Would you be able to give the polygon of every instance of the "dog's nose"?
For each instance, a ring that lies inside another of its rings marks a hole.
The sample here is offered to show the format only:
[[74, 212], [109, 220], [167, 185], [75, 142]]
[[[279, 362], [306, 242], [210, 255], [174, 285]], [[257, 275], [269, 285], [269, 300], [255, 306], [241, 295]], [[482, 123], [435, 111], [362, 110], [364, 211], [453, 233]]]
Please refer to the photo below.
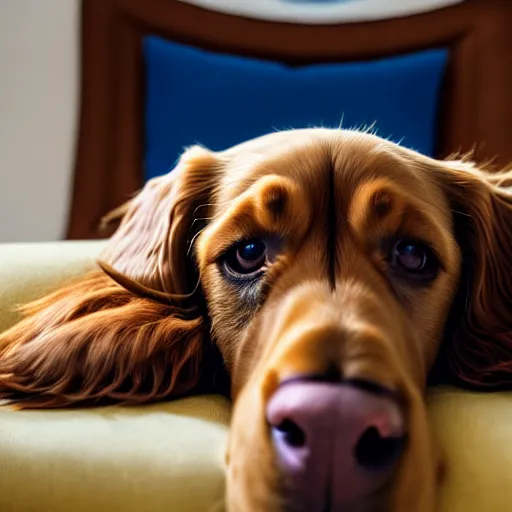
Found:
[[288, 497], [295, 505], [293, 509], [309, 511], [365, 510], [371, 500], [385, 485], [392, 474], [404, 444], [405, 434], [404, 417], [399, 403], [392, 394], [371, 386], [361, 386], [348, 383], [332, 383], [307, 380], [295, 380], [281, 385], [270, 400], [267, 409], [267, 419], [270, 426], [277, 460]]

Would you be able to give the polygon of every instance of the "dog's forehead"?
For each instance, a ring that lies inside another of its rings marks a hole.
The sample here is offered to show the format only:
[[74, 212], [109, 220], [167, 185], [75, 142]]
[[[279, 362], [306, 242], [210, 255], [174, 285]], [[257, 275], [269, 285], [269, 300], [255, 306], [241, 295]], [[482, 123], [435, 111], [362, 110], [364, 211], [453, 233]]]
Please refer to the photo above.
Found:
[[421, 173], [421, 168], [428, 166], [429, 159], [372, 134], [348, 130], [326, 129], [321, 128], [276, 132], [235, 146], [220, 154], [226, 166], [218, 189], [219, 198], [223, 203], [235, 198], [261, 177], [271, 174], [285, 176], [290, 178], [309, 189], [317, 189], [334, 175], [337, 188], [349, 194], [361, 183], [371, 178], [385, 176], [408, 187], [415, 188], [424, 185], [428, 187], [432, 183], [425, 183], [425, 173]]
[[270, 160], [284, 156], [293, 157], [300, 157], [305, 152], [335, 152], [343, 147], [347, 151], [365, 148], [370, 149], [387, 145], [391, 146], [391, 143], [372, 134], [347, 130], [339, 130], [321, 128], [305, 129], [276, 132], [253, 139], [235, 146], [222, 153], [234, 166], [250, 162], [256, 164], [261, 161]]
[[385, 140], [372, 133], [362, 131], [343, 129], [321, 128], [307, 128], [303, 129], [297, 129], [278, 131], [266, 134], [233, 146], [224, 152], [234, 153], [248, 150], [252, 151], [265, 150], [278, 144], [286, 144], [303, 143], [309, 141], [356, 140], [366, 140], [369, 142], [381, 142]]

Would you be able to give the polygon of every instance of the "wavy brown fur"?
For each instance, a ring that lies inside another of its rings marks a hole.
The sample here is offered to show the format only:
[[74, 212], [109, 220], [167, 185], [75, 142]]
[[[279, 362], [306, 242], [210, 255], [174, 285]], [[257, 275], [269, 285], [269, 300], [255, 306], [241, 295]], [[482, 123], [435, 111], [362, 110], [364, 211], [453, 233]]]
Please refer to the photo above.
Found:
[[0, 398], [15, 400], [23, 407], [59, 407], [82, 401], [93, 402], [108, 399], [130, 403], [138, 403], [186, 393], [197, 384], [203, 351], [201, 318], [184, 319], [176, 307], [162, 305], [152, 300], [135, 296], [100, 272], [96, 272], [22, 308], [26, 319], [0, 336]]
[[452, 200], [464, 260], [462, 292], [459, 296], [462, 320], [458, 314], [452, 318], [452, 337], [446, 340], [443, 350], [449, 372], [462, 382], [473, 387], [493, 389], [512, 386], [512, 196], [509, 188], [512, 184], [512, 171], [488, 172], [478, 169], [468, 162], [461, 162], [443, 169], [443, 180], [447, 187], [446, 191]]

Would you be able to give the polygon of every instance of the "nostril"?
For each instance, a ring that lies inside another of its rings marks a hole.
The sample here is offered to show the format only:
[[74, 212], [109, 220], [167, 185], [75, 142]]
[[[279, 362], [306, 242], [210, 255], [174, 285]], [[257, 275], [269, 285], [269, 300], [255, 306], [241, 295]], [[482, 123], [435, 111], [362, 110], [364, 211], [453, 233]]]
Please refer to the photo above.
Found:
[[358, 440], [355, 449], [355, 456], [356, 460], [360, 466], [366, 469], [380, 471], [389, 469], [401, 454], [405, 445], [405, 436], [389, 437], [382, 436], [376, 427], [369, 427]]
[[306, 441], [306, 437], [304, 431], [294, 422], [288, 419], [286, 419], [277, 426], [273, 427], [276, 433], [280, 435], [284, 441], [288, 446], [296, 448], [300, 448], [304, 446]]

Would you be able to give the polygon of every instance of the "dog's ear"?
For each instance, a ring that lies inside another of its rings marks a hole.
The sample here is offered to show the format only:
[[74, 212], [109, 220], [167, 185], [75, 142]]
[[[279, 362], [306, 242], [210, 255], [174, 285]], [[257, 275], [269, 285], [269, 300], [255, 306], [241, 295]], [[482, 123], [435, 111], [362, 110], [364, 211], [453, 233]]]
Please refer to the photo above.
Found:
[[510, 188], [512, 184], [512, 171], [496, 172], [486, 172], [466, 160], [444, 162], [438, 172], [438, 176], [452, 207], [457, 238], [460, 245], [463, 260], [460, 287], [447, 327], [446, 338], [441, 351], [436, 371], [454, 376], [457, 382], [473, 387], [494, 389], [512, 386], [512, 194]]
[[200, 227], [201, 221], [207, 217], [211, 195], [217, 182], [220, 166], [216, 155], [197, 146], [185, 152], [175, 169], [170, 173], [149, 181], [141, 192], [128, 205], [120, 226], [111, 238], [100, 262], [105, 271], [121, 284], [143, 295], [149, 295], [157, 300], [174, 302], [192, 294], [196, 283], [190, 281], [190, 270], [187, 266], [187, 255], [194, 235]]
[[149, 182], [138, 196], [128, 204], [121, 225], [108, 243], [100, 263], [107, 274], [97, 271], [23, 308], [25, 319], [0, 336], [0, 397], [17, 403], [22, 407], [58, 407], [82, 402], [95, 403], [104, 399], [136, 403], [189, 393], [197, 389], [207, 374], [211, 357], [204, 357], [209, 348], [206, 323], [194, 272], [186, 262], [197, 224], [194, 219], [208, 216], [208, 205], [220, 171], [220, 165], [214, 154], [200, 148], [193, 148], [186, 152], [173, 172]]

